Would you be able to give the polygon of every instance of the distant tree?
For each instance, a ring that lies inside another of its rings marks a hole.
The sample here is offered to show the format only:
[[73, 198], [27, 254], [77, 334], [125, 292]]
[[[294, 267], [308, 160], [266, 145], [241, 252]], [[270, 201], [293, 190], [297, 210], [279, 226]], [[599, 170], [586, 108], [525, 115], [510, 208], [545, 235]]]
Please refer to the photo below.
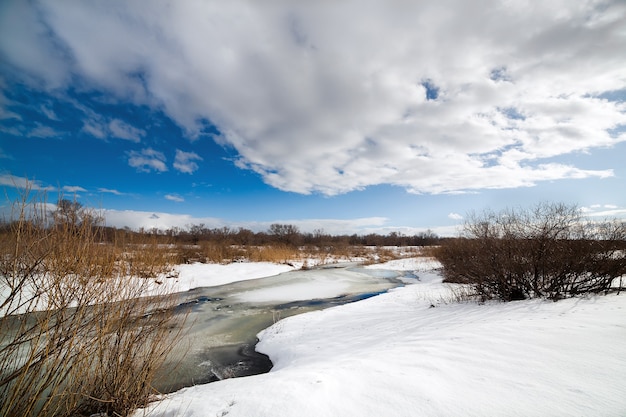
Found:
[[103, 217], [92, 210], [84, 208], [82, 204], [75, 200], [62, 199], [57, 202], [56, 208], [52, 211], [52, 218], [56, 226], [65, 226], [76, 227], [85, 225], [86, 226], [97, 226], [103, 222]]
[[60, 199], [57, 204], [56, 208], [53, 213], [54, 220], [58, 223], [62, 223], [79, 224], [79, 220], [81, 216], [82, 206], [81, 202], [65, 199]]
[[236, 244], [241, 245], [249, 245], [253, 244], [254, 240], [254, 234], [251, 230], [241, 227], [240, 227], [233, 237], [234, 239]]
[[435, 245], [439, 243], [440, 239], [438, 235], [428, 228], [426, 231], [419, 233], [415, 235], [410, 239], [411, 245], [422, 246], [426, 246]]
[[196, 224], [188, 225], [187, 227], [190, 240], [193, 245], [196, 245], [199, 241], [205, 232], [206, 231], [205, 226], [203, 223], [199, 223], [201, 224]]
[[269, 234], [273, 236], [277, 242], [290, 245], [298, 245], [300, 238], [300, 233], [298, 227], [294, 225], [288, 224], [279, 224], [275, 223], [270, 225]]

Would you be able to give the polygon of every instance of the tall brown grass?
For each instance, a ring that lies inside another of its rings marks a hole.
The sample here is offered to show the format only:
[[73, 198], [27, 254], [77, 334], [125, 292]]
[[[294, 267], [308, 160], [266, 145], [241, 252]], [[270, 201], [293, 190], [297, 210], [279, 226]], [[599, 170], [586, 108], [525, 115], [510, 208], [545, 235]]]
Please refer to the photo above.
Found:
[[110, 416], [123, 416], [146, 403], [154, 391], [151, 385], [167, 353], [172, 349], [176, 334], [172, 310], [173, 300], [165, 295], [143, 297], [148, 289], [155, 293], [155, 277], [167, 270], [166, 256], [153, 251], [140, 251], [120, 245], [100, 243], [98, 228], [91, 213], [83, 212], [72, 218], [60, 217], [50, 213], [44, 197], [25, 191], [20, 200], [15, 203], [11, 220], [0, 232], [0, 416], [76, 416], [103, 413]]
[[[259, 246], [251, 245], [234, 245], [226, 243], [210, 242], [201, 241], [193, 245], [174, 244], [168, 249], [169, 255], [164, 257], [170, 262], [181, 263], [191, 263], [195, 262], [228, 264], [234, 262], [268, 262], [288, 264], [295, 262], [302, 262], [306, 264], [309, 260], [314, 260], [316, 264], [334, 263], [341, 261], [356, 261], [364, 263], [370, 263], [383, 262], [401, 257], [415, 256], [421, 253], [416, 249], [409, 249], [405, 248], [401, 251], [388, 247], [375, 247], [345, 245], [321, 247], [311, 245], [299, 246], [277, 243]], [[151, 250], [158, 254], [158, 249]]]

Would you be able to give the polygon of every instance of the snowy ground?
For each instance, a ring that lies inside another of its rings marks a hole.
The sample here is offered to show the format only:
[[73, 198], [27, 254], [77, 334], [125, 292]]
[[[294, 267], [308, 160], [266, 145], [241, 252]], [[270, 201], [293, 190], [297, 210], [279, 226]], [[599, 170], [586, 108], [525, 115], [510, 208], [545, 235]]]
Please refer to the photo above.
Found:
[[171, 288], [179, 292], [186, 291], [193, 288], [217, 286], [235, 282], [271, 276], [275, 275], [295, 269], [295, 267], [287, 264], [279, 264], [268, 262], [238, 262], [240, 263], [222, 264], [209, 264], [199, 263], [179, 265], [175, 267], [177, 278], [171, 278], [174, 282]]
[[[100, 294], [107, 302], [113, 298], [122, 299], [131, 293], [133, 298], [140, 294], [146, 296], [161, 295], [178, 292], [183, 292], [193, 288], [217, 286], [233, 282], [242, 281], [271, 276], [295, 269], [297, 266], [267, 262], [248, 263], [243, 262], [223, 265], [219, 264], [204, 264], [203, 263], [176, 265], [172, 274], [154, 279], [150, 279], [127, 277], [117, 277], [119, 284], [103, 287], [112, 289], [123, 287], [127, 288], [127, 292], [115, 290]], [[22, 301], [30, 299], [38, 292], [35, 288], [46, 288], [48, 281], [45, 276], [34, 276], [32, 285], [29, 281], [24, 285], [22, 295], [16, 299], [13, 303], [5, 305], [4, 301], [8, 298], [11, 293], [10, 287], [4, 280], [0, 280], [0, 317], [8, 314], [19, 314], [49, 308], [50, 303], [44, 295], [37, 298], [37, 302], [27, 303]], [[94, 304], [103, 300], [93, 299]], [[22, 302], [21, 306], [16, 305]]]
[[[164, 417], [203, 416], [256, 417], [275, 416], [360, 416], [626, 416], [626, 294], [569, 299], [557, 302], [537, 300], [486, 304], [452, 302], [459, 289], [443, 285], [431, 261], [401, 260], [371, 268], [412, 270], [419, 279], [416, 283], [364, 301], [288, 318], [260, 333], [258, 350], [269, 355], [275, 366], [269, 374], [231, 379], [181, 390], [135, 414]], [[182, 269], [179, 280], [184, 283], [193, 278], [208, 281], [210, 274]]]

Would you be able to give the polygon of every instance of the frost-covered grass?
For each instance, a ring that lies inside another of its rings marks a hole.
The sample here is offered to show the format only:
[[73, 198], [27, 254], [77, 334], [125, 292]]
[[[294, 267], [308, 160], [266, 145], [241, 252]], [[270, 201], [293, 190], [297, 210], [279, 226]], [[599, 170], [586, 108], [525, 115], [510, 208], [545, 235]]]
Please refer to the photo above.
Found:
[[[288, 318], [261, 332], [258, 350], [269, 355], [275, 366], [268, 374], [227, 380], [188, 388], [169, 395], [146, 410], [137, 410], [135, 417], [149, 411], [151, 416], [169, 417], [182, 416], [299, 416], [574, 416], [626, 416], [626, 296], [616, 294], [568, 299], [557, 302], [534, 300], [500, 303], [454, 302], [458, 288], [443, 284], [432, 260], [397, 260], [375, 268], [412, 270], [418, 278], [415, 283], [363, 301]], [[182, 269], [179, 278], [185, 280], [189, 271]]]

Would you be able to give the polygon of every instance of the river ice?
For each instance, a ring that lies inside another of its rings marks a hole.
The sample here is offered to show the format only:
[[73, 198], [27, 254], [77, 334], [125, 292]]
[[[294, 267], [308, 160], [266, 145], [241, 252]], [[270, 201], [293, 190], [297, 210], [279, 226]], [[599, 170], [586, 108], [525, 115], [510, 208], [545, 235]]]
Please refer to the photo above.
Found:
[[[339, 264], [307, 270], [293, 270], [268, 277], [235, 281], [227, 276], [208, 278], [216, 269], [214, 265], [195, 265], [191, 267], [181, 266], [179, 280], [183, 286], [190, 280], [207, 283], [228, 282], [224, 284], [197, 288], [177, 294], [181, 311], [189, 311], [181, 342], [169, 358], [164, 376], [158, 380], [156, 388], [162, 392], [168, 392], [186, 386], [232, 377], [266, 372], [272, 365], [267, 357], [254, 351], [257, 333], [279, 320], [290, 316], [341, 304], [381, 293], [404, 284], [399, 278], [404, 272], [363, 269], [355, 264]], [[251, 273], [249, 264], [241, 268]]]

